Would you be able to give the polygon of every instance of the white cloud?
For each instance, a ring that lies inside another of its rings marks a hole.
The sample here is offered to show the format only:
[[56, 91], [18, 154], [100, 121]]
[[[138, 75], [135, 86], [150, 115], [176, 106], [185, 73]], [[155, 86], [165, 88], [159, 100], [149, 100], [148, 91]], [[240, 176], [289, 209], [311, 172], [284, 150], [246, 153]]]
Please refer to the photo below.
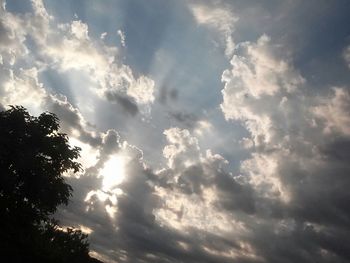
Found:
[[[163, 151], [164, 155], [168, 160], [168, 168], [160, 170], [156, 174], [158, 177], [167, 180], [168, 187], [160, 186], [155, 188], [155, 193], [162, 199], [162, 206], [154, 210], [154, 214], [158, 223], [186, 234], [187, 235], [194, 230], [213, 234], [228, 235], [244, 235], [248, 232], [243, 223], [232, 214], [226, 213], [219, 204], [220, 198], [226, 196], [226, 192], [222, 190], [220, 180], [236, 183], [230, 176], [222, 171], [228, 162], [218, 154], [214, 154], [209, 150], [202, 152], [199, 146], [197, 138], [187, 130], [182, 130], [178, 128], [172, 128], [164, 131], [164, 133], [169, 144], [165, 146]], [[241, 251], [234, 249], [235, 254], [225, 255], [230, 259], [234, 258], [236, 254], [240, 255]], [[216, 252], [220, 255], [224, 253], [221, 248]]]
[[[274, 224], [284, 225], [285, 232], [297, 233], [296, 222], [316, 223], [326, 231], [330, 231], [333, 226], [331, 222], [322, 219], [322, 213], [336, 207], [338, 211], [333, 214], [338, 219], [338, 212], [344, 215], [348, 213], [336, 204], [339, 197], [335, 197], [328, 203], [311, 212], [312, 208], [325, 196], [338, 196], [339, 192], [326, 184], [339, 180], [347, 185], [348, 180], [344, 177], [350, 167], [344, 163], [340, 164], [348, 154], [350, 127], [349, 109], [350, 105], [350, 94], [345, 88], [334, 88], [331, 96], [315, 96], [316, 92], [312, 90], [307, 91], [302, 88], [308, 84], [299, 73], [293, 68], [288, 60], [278, 55], [280, 47], [273, 45], [268, 37], [263, 36], [255, 43], [241, 43], [231, 61], [232, 69], [224, 71], [222, 78], [225, 85], [223, 92], [223, 101], [221, 108], [227, 120], [238, 121], [249, 131], [251, 136], [242, 140], [242, 144], [248, 144], [246, 148], [250, 151], [250, 156], [240, 164], [240, 176], [236, 179], [245, 185], [249, 185], [253, 189], [255, 200], [256, 210], [255, 219], [266, 226], [251, 224], [251, 228], [261, 230], [266, 227], [276, 235], [281, 234]], [[261, 215], [275, 214], [270, 218], [274, 223], [265, 221]], [[289, 218], [287, 223], [281, 219], [287, 214]], [[255, 240], [259, 239], [259, 235], [255, 235]], [[263, 248], [262, 242], [257, 245]], [[265, 253], [264, 258], [270, 257]]]
[[198, 4], [190, 5], [190, 6], [197, 23], [209, 26], [218, 30], [226, 34], [231, 34], [233, 29], [234, 23], [239, 19], [228, 9], [224, 9], [223, 7], [202, 5]]
[[120, 39], [121, 44], [124, 48], [126, 44], [126, 39], [125, 34], [122, 30], [118, 30], [117, 33], [120, 38]]
[[85, 143], [76, 138], [70, 135], [69, 140], [70, 145], [79, 147], [81, 148], [80, 155], [80, 156], [77, 161], [82, 164], [83, 169], [96, 165], [98, 158], [98, 150], [87, 143]]
[[170, 145], [165, 146], [163, 152], [164, 157], [168, 159], [168, 166], [173, 169], [187, 167], [191, 165], [197, 161], [199, 150], [198, 141], [196, 137], [192, 136], [188, 130], [182, 130], [178, 128], [170, 128], [172, 129], [165, 130], [164, 133]]
[[270, 141], [275, 134], [278, 123], [274, 123], [273, 119], [277, 112], [273, 113], [278, 105], [284, 101], [287, 94], [294, 94], [300, 86], [304, 83], [304, 79], [289, 65], [287, 61], [276, 56], [274, 50], [276, 47], [270, 42], [270, 38], [264, 35], [255, 43], [246, 42], [240, 45], [242, 55], [235, 54], [231, 60], [232, 68], [223, 72], [222, 81], [226, 84], [222, 91], [223, 97], [223, 101], [221, 108], [227, 120], [238, 120], [243, 122], [254, 138], [254, 142], [258, 145], [265, 141]]
[[131, 97], [135, 98], [136, 102], [140, 104], [145, 104], [152, 103], [154, 100], [154, 95], [153, 93], [155, 84], [153, 80], [144, 76], [140, 76], [138, 79], [134, 80], [127, 90], [127, 94]]
[[100, 39], [103, 40], [106, 38], [107, 34], [107, 32], [103, 32], [100, 36]]
[[116, 92], [120, 94], [125, 94], [135, 99], [136, 103], [143, 105], [149, 105], [153, 103], [154, 99], [154, 90], [155, 86], [153, 80], [146, 76], [141, 75], [139, 78], [135, 78], [131, 68], [118, 62], [118, 48], [107, 46], [102, 42], [91, 40], [88, 35], [88, 26], [80, 21], [73, 21], [70, 26], [70, 29], [66, 29], [68, 25], [61, 25], [63, 40], [54, 45], [48, 46], [42, 50], [49, 59], [53, 59], [54, 63], [62, 70], [66, 71], [73, 69], [86, 73], [89, 77], [96, 85], [94, 91], [101, 96], [105, 96], [105, 92]]
[[87, 24], [85, 24], [78, 20], [79, 21], [73, 21], [71, 24], [71, 30], [70, 28], [72, 35], [74, 35], [77, 39], [84, 40], [89, 40], [88, 32], [88, 28]]
[[2, 95], [0, 99], [0, 103], [4, 105], [22, 105], [28, 108], [32, 114], [36, 114], [40, 113], [42, 104], [44, 101], [47, 94], [43, 86], [38, 80], [38, 70], [34, 67], [29, 69], [20, 69], [18, 73], [15, 74], [12, 70], [4, 70], [3, 73], [4, 73], [1, 84], [2, 88], [0, 92]]
[[334, 131], [342, 133], [348, 136], [350, 135], [350, 95], [347, 89], [343, 88], [333, 88], [333, 92], [332, 96], [328, 97], [324, 97], [320, 98], [320, 104], [312, 109], [313, 113], [318, 117], [325, 121], [325, 125], [324, 130], [326, 133], [330, 133]]
[[89, 87], [91, 91], [104, 97], [107, 91], [126, 95], [132, 98], [146, 110], [141, 112], [148, 112], [154, 100], [154, 81], [148, 77], [142, 75], [138, 78], [135, 78], [133, 72], [129, 66], [120, 63], [118, 56], [118, 48], [106, 45], [101, 38], [97, 40], [90, 38], [88, 25], [79, 20], [64, 24], [56, 24], [54, 19], [48, 14], [42, 1], [40, 0], [32, 0], [33, 13], [26, 14], [26, 16], [14, 15], [3, 8], [1, 10], [2, 18], [0, 22], [0, 31], [3, 31], [4, 37], [0, 40], [1, 64], [5, 65], [12, 65], [21, 58], [29, 59], [29, 56], [35, 56], [35, 53], [29, 54], [26, 46], [24, 42], [27, 37], [31, 37], [37, 46], [36, 52], [40, 54], [38, 57], [33, 57], [34, 62], [39, 70], [44, 70], [47, 68], [58, 70], [62, 72], [72, 72], [71, 69], [75, 70], [75, 74], [80, 74], [90, 81]]
[[227, 80], [227, 74], [237, 82], [234, 88], [238, 91], [244, 91], [246, 94], [255, 98], [259, 98], [263, 95], [274, 95], [278, 92], [284, 90], [289, 93], [294, 92], [304, 81], [302, 77], [297, 73], [294, 70], [285, 59], [277, 57], [274, 53], [274, 49], [279, 48], [273, 45], [269, 37], [265, 35], [263, 35], [254, 43], [247, 42], [240, 45], [243, 55], [234, 55], [231, 61], [232, 69], [224, 72], [223, 81]]
[[[264, 154], [257, 153], [252, 155], [252, 158], [244, 161], [241, 165], [241, 172], [244, 173], [247, 178], [245, 178], [261, 197], [280, 200], [284, 202], [290, 201], [290, 195], [284, 185], [278, 172], [278, 167], [281, 155], [283, 152], [282, 150], [275, 155], [275, 154], [262, 153]], [[283, 157], [288, 159], [288, 153]]]
[[217, 5], [209, 6], [204, 4], [200, 4], [196, 3], [197, 4], [190, 4], [189, 7], [196, 21], [200, 25], [204, 25], [220, 33], [224, 41], [225, 47], [226, 47], [225, 54], [229, 57], [231, 56], [234, 50], [235, 45], [233, 39], [232, 34], [234, 30], [234, 24], [237, 22], [238, 18], [229, 8]]
[[13, 65], [16, 61], [18, 59], [28, 54], [28, 50], [24, 43], [25, 39], [25, 33], [22, 24], [23, 22], [21, 18], [14, 15], [6, 11], [3, 4], [0, 10], [0, 36], [1, 34], [0, 43], [1, 64], [5, 64]]

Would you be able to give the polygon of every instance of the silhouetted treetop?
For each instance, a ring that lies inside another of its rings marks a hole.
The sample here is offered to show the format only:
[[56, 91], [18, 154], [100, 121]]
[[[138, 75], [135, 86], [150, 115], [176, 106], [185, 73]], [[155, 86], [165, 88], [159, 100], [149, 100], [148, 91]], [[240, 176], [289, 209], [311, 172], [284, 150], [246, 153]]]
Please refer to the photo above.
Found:
[[80, 149], [69, 145], [67, 135], [59, 132], [59, 120], [54, 114], [46, 112], [37, 117], [31, 116], [23, 107], [13, 106], [8, 110], [0, 112], [0, 248], [1, 260], [8, 262], [49, 262], [53, 263], [76, 262], [86, 263], [99, 261], [89, 256], [89, 249], [88, 236], [81, 231], [73, 228], [62, 229], [58, 224], [57, 220], [50, 218], [59, 205], [68, 203], [73, 190], [70, 185], [65, 182], [63, 174], [71, 170], [74, 174], [82, 168], [76, 160], [79, 156]]
[[19, 212], [23, 213], [34, 221], [37, 222], [56, 211], [58, 205], [67, 203], [71, 195], [72, 189], [64, 180], [61, 174], [71, 169], [76, 173], [80, 168], [80, 164], [74, 160], [79, 157], [79, 147], [69, 147], [67, 135], [58, 132], [59, 126], [59, 120], [53, 113], [43, 113], [38, 117], [30, 116], [28, 112], [22, 107], [12, 107], [8, 110], [0, 113], [0, 170], [1, 176], [0, 189], [0, 193], [2, 216], [6, 217], [11, 216]]

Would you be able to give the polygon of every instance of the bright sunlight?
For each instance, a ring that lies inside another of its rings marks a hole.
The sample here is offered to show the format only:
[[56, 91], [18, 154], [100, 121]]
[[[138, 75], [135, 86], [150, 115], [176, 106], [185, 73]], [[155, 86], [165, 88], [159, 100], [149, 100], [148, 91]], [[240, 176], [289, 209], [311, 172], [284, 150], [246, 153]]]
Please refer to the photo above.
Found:
[[102, 186], [104, 191], [110, 190], [115, 186], [120, 184], [123, 180], [125, 176], [125, 165], [123, 157], [119, 156], [113, 156], [109, 158], [109, 159], [105, 164], [102, 170], [101, 170], [100, 174], [103, 178]]

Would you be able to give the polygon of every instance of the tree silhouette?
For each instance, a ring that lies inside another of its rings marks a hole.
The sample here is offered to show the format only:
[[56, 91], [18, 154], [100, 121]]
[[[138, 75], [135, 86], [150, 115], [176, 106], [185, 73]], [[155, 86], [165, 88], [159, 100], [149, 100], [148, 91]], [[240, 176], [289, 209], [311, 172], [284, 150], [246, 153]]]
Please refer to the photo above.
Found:
[[22, 106], [12, 106], [9, 110], [0, 112], [0, 234], [0, 250], [1, 256], [10, 258], [9, 262], [89, 262], [87, 236], [80, 231], [69, 228], [65, 232], [60, 228], [57, 221], [50, 218], [60, 204], [67, 204], [72, 194], [72, 187], [64, 181], [63, 173], [70, 171], [77, 173], [81, 168], [80, 164], [75, 161], [79, 156], [80, 149], [69, 145], [67, 136], [59, 131], [59, 120], [53, 113], [43, 113], [38, 117], [31, 116]]

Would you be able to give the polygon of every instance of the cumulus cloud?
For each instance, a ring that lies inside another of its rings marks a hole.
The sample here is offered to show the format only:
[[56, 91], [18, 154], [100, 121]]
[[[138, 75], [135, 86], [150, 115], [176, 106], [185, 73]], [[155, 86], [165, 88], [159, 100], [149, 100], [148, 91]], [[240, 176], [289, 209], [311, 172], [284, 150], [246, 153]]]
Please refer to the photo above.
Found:
[[78, 109], [72, 106], [67, 100], [66, 96], [58, 96], [48, 95], [43, 103], [42, 107], [49, 111], [54, 113], [58, 116], [62, 123], [61, 128], [64, 132], [79, 139], [81, 142], [86, 143], [94, 147], [95, 147], [101, 144], [101, 139], [97, 133], [95, 132], [87, 130], [89, 125]]
[[294, 94], [297, 90], [304, 82], [302, 76], [289, 65], [288, 61], [278, 57], [272, 50], [276, 48], [270, 41], [269, 36], [263, 35], [258, 39], [256, 43], [242, 43], [240, 46], [242, 54], [235, 54], [230, 61], [232, 68], [223, 72], [222, 81], [226, 84], [222, 91], [223, 97], [223, 101], [221, 108], [227, 120], [239, 120], [245, 123], [248, 129], [254, 136], [255, 143], [259, 144], [263, 141], [271, 141], [271, 137], [276, 133], [277, 127], [275, 127], [272, 119], [278, 114], [270, 114], [277, 105], [286, 109], [288, 102], [288, 97]]
[[[196, 137], [187, 130], [182, 130], [177, 127], [164, 131], [169, 144], [165, 146], [163, 153], [169, 164], [169, 168], [161, 170], [157, 174], [160, 182], [155, 191], [162, 197], [163, 205], [155, 210], [155, 215], [158, 222], [178, 231], [196, 235], [196, 241], [179, 242], [188, 253], [193, 253], [194, 258], [203, 262], [212, 261], [228, 262], [235, 259], [244, 262], [259, 257], [255, 254], [254, 249], [239, 239], [248, 233], [240, 216], [255, 213], [254, 194], [248, 185], [240, 183], [233, 175], [226, 171], [227, 161], [218, 154], [213, 154], [210, 150], [204, 151], [199, 147]], [[204, 238], [199, 238], [203, 232], [207, 233]], [[194, 250], [194, 242], [196, 242], [197, 251]], [[236, 234], [236, 238], [231, 236]], [[216, 246], [217, 241], [220, 245]]]
[[168, 167], [172, 168], [180, 166], [190, 166], [192, 163], [197, 161], [199, 148], [197, 138], [191, 136], [188, 130], [181, 130], [178, 128], [170, 128], [172, 129], [165, 130], [164, 133], [166, 137], [170, 144], [165, 147], [163, 151], [164, 156], [168, 159]]
[[136, 79], [130, 67], [121, 63], [118, 59], [118, 49], [112, 46], [108, 46], [103, 40], [97, 40], [90, 37], [88, 25], [79, 20], [75, 20], [71, 22], [63, 24], [57, 24], [52, 16], [49, 15], [42, 0], [31, 1], [32, 5], [33, 13], [29, 13], [25, 16], [15, 15], [7, 11], [3, 6], [1, 10], [2, 16], [0, 23], [0, 31], [2, 35], [0, 45], [2, 67], [4, 71], [11, 71], [12, 65], [21, 59], [28, 59], [28, 48], [25, 43], [26, 39], [31, 38], [36, 46], [36, 50], [30, 54], [36, 62], [36, 67], [40, 72], [48, 69], [52, 69], [60, 71], [64, 73], [74, 70], [89, 80], [91, 87], [91, 91], [103, 97], [108, 93], [118, 93], [119, 97], [128, 96], [132, 98], [141, 108], [143, 113], [150, 112], [150, 106], [154, 100], [154, 81], [148, 77], [143, 75]]
[[[210, 151], [201, 151], [196, 138], [187, 130], [172, 128], [164, 132], [168, 142], [164, 149], [164, 155], [168, 160], [169, 166], [159, 171], [153, 171], [147, 167], [142, 158], [143, 154], [140, 150], [120, 139], [119, 135], [112, 130], [104, 134], [95, 162], [78, 178], [72, 177], [68, 178], [75, 190], [73, 202], [65, 209], [60, 210], [59, 215], [64, 224], [82, 225], [91, 230], [90, 237], [93, 251], [98, 255], [104, 255], [110, 260], [133, 262], [143, 261], [162, 262], [194, 261], [203, 262], [231, 262], [234, 258], [243, 262], [256, 259], [260, 256], [255, 253], [255, 249], [246, 242], [237, 238], [243, 237], [249, 232], [239, 217], [234, 216], [233, 212], [250, 215], [255, 211], [253, 194], [248, 185], [241, 184], [229, 173], [225, 171], [227, 161], [221, 156]], [[123, 180], [110, 188], [103, 188], [103, 175], [99, 175], [109, 158], [116, 155], [122, 156], [125, 163], [125, 176]], [[187, 163], [188, 156], [193, 159]], [[231, 237], [234, 232], [237, 237]], [[185, 161], [184, 165], [180, 160]]]
[[[307, 262], [312, 258], [322, 262], [345, 262], [349, 255], [329, 244], [335, 242], [344, 242], [343, 237], [335, 241], [336, 232], [349, 230], [343, 227], [349, 219], [348, 209], [341, 205], [340, 200], [348, 200], [348, 195], [338, 189], [339, 185], [350, 185], [345, 175], [350, 167], [342, 162], [347, 154], [348, 136], [348, 120], [349, 94], [344, 88], [334, 88], [330, 96], [316, 95], [311, 96], [304, 91], [306, 80], [291, 66], [289, 61], [278, 56], [280, 50], [272, 45], [270, 38], [263, 36], [255, 43], [242, 43], [243, 53], [233, 55], [231, 62], [232, 69], [224, 71], [222, 78], [224, 84], [222, 110], [227, 120], [238, 121], [250, 132], [250, 138], [244, 138], [243, 142], [249, 142], [250, 157], [243, 161], [240, 166], [240, 175], [237, 180], [252, 189], [254, 205], [254, 217], [261, 225], [246, 221], [255, 234], [249, 237], [249, 243], [259, 255], [269, 262], [288, 262], [284, 250], [293, 251], [288, 258], [294, 261]], [[280, 245], [273, 248], [264, 244], [263, 238], [273, 233], [273, 243]], [[288, 237], [289, 242], [282, 241], [283, 237]], [[298, 244], [299, 236], [304, 242]], [[336, 184], [329, 188], [330, 181]], [[304, 249], [311, 246], [307, 253]]]
[[[222, 121], [227, 123], [216, 126], [220, 121], [207, 118], [201, 119], [199, 114], [170, 108], [168, 116], [181, 127], [168, 126], [150, 118], [152, 130], [160, 136], [156, 145], [163, 149], [159, 154], [164, 158], [151, 166], [143, 151], [127, 138], [128, 134], [114, 130], [114, 123], [103, 123], [103, 130], [90, 124], [91, 113], [101, 109], [89, 102], [85, 94], [63, 95], [57, 90], [49, 89], [40, 78], [48, 69], [63, 74], [77, 74], [79, 80], [88, 79], [85, 89], [92, 98], [96, 96], [104, 103], [114, 103], [131, 116], [139, 114], [151, 114], [150, 108], [153, 103], [156, 84], [149, 76], [136, 75], [132, 68], [121, 61], [118, 48], [107, 44], [106, 33], [95, 39], [88, 24], [78, 19], [61, 24], [48, 13], [42, 0], [32, 0], [32, 12], [21, 14], [10, 13], [2, 3], [0, 23], [0, 108], [13, 104], [22, 104], [35, 114], [47, 110], [56, 113], [61, 121], [61, 130], [69, 135], [71, 144], [82, 148], [81, 160], [84, 170], [78, 176], [65, 175], [74, 189], [73, 199], [69, 206], [61, 208], [57, 215], [64, 225], [73, 225], [89, 232], [92, 254], [112, 262], [305, 262], [348, 262], [350, 241], [349, 182], [350, 123], [349, 114], [350, 96], [346, 85], [320, 92], [309, 87], [307, 76], [302, 76], [285, 46], [278, 45], [274, 38], [264, 34], [255, 41], [234, 44], [233, 39], [239, 11], [217, 0], [209, 3], [193, 1], [188, 6], [196, 24], [207, 27], [213, 35], [218, 34], [226, 49], [226, 56], [230, 58], [230, 66], [221, 76], [223, 84], [222, 103], [214, 111], [223, 115]], [[158, 94], [162, 109], [179, 102], [178, 89], [168, 89], [164, 86]], [[208, 149], [202, 145], [213, 138], [207, 134], [215, 128], [215, 137], [233, 151], [221, 152], [223, 148]], [[146, 147], [149, 138], [141, 130], [130, 125], [129, 130], [145, 137]], [[231, 134], [231, 123], [235, 127], [242, 126], [246, 131]], [[125, 32], [118, 31], [122, 46], [125, 46]], [[244, 154], [232, 154], [235, 147], [244, 149]], [[132, 45], [132, 38], [128, 39], [128, 44]], [[348, 60], [346, 50], [343, 57]]]
[[15, 74], [12, 69], [3, 69], [3, 73], [1, 86], [2, 90], [1, 91], [2, 95], [1, 102], [4, 105], [11, 105], [20, 104], [25, 106], [37, 113], [41, 104], [45, 98], [46, 93], [42, 85], [38, 80], [38, 73], [37, 68], [34, 67], [29, 69], [21, 69]]
[[3, 4], [0, 8], [1, 19], [0, 20], [0, 49], [1, 55], [0, 60], [0, 64], [3, 65], [7, 63], [11, 65], [15, 63], [17, 59], [21, 58], [23, 55], [28, 54], [28, 50], [24, 43], [25, 37], [25, 33], [23, 32], [21, 24], [22, 23], [22, 19], [10, 13], [7, 13], [5, 9]]

